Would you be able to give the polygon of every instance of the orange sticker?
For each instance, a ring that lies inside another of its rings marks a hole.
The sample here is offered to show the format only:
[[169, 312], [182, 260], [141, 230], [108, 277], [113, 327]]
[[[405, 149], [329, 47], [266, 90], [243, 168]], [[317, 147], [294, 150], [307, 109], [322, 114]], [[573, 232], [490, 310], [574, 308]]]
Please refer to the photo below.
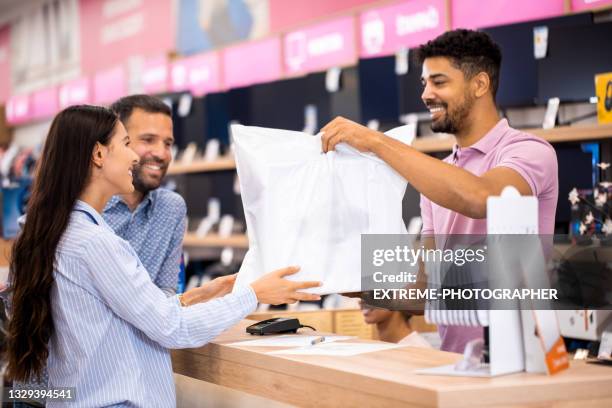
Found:
[[548, 370], [549, 374], [555, 374], [569, 368], [569, 360], [568, 356], [563, 339], [560, 336], [551, 349], [546, 352], [546, 363]]

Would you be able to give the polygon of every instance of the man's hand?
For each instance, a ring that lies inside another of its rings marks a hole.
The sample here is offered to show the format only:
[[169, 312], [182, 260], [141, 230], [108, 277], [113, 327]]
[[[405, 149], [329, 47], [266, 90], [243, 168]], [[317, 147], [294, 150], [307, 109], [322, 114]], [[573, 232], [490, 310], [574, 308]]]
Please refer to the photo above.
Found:
[[198, 303], [204, 302], [226, 295], [232, 291], [237, 274], [228, 275], [220, 277], [205, 283], [201, 286], [190, 290], [184, 293], [182, 300], [188, 306]]
[[371, 151], [373, 146], [383, 135], [357, 123], [342, 117], [336, 117], [322, 129], [322, 150], [326, 153], [334, 149], [337, 144], [342, 142], [346, 143], [362, 152], [366, 152]]
[[399, 141], [344, 118], [338, 116], [322, 129], [322, 149], [325, 153], [334, 149], [338, 143], [344, 142], [361, 151], [371, 152], [384, 161], [403, 177], [420, 193], [438, 205], [472, 218], [481, 219], [486, 217], [486, 203], [489, 196], [499, 195], [505, 186], [513, 186], [523, 195], [534, 195], [531, 187], [519, 172], [509, 167], [498, 166], [480, 175], [476, 175], [466, 170], [423, 153]]

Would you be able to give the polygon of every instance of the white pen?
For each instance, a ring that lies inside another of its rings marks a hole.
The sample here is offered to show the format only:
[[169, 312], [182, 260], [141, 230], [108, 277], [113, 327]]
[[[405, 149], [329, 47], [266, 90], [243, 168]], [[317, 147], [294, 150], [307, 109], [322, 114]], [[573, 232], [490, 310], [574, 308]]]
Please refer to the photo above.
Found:
[[311, 341], [311, 345], [315, 345], [321, 343], [325, 341], [325, 337], [323, 336], [315, 338]]

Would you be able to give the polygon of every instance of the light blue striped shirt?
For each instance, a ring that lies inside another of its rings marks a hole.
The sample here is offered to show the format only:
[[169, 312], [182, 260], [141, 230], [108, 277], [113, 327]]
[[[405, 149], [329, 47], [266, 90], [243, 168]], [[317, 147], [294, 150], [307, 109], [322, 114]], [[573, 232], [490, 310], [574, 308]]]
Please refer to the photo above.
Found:
[[180, 257], [182, 250], [182, 243], [186, 226], [186, 207], [184, 199], [178, 194], [163, 188], [158, 188], [148, 192], [136, 208], [132, 212], [120, 196], [115, 196], [110, 199], [103, 211], [102, 215], [107, 224], [112, 227], [116, 234], [128, 241], [137, 254], [154, 283], [169, 295], [174, 295], [176, 291], [180, 266]]
[[[181, 307], [176, 296], [167, 297], [152, 281], [128, 242], [118, 237], [93, 208], [82, 201], [78, 201], [72, 214], [70, 222], [58, 246], [51, 299], [55, 333], [50, 340], [48, 361], [49, 387], [76, 387], [76, 403], [70, 403], [71, 407], [109, 406], [172, 407], [176, 402], [169, 348], [184, 348], [201, 346], [241, 320], [255, 309], [257, 302], [256, 295], [249, 285], [221, 298], [187, 307]], [[58, 401], [49, 401], [47, 406], [56, 406]]]

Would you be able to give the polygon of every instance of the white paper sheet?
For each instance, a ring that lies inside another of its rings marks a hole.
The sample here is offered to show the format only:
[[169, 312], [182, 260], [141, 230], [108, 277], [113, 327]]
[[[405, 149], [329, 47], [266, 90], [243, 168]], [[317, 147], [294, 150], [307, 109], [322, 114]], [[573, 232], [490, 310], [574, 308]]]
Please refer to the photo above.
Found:
[[379, 343], [324, 343], [316, 345], [284, 350], [279, 350], [266, 353], [268, 354], [301, 355], [316, 355], [339, 356], [352, 356], [372, 352], [380, 351], [403, 347], [407, 347], [405, 345], [377, 342]]
[[[280, 336], [268, 336], [252, 340], [241, 341], [228, 344], [230, 346], [243, 346], [274, 347], [297, 347], [310, 346], [312, 341], [321, 337], [316, 335], [282, 335]], [[329, 343], [354, 338], [351, 336], [322, 336], [326, 339], [319, 344]]]

